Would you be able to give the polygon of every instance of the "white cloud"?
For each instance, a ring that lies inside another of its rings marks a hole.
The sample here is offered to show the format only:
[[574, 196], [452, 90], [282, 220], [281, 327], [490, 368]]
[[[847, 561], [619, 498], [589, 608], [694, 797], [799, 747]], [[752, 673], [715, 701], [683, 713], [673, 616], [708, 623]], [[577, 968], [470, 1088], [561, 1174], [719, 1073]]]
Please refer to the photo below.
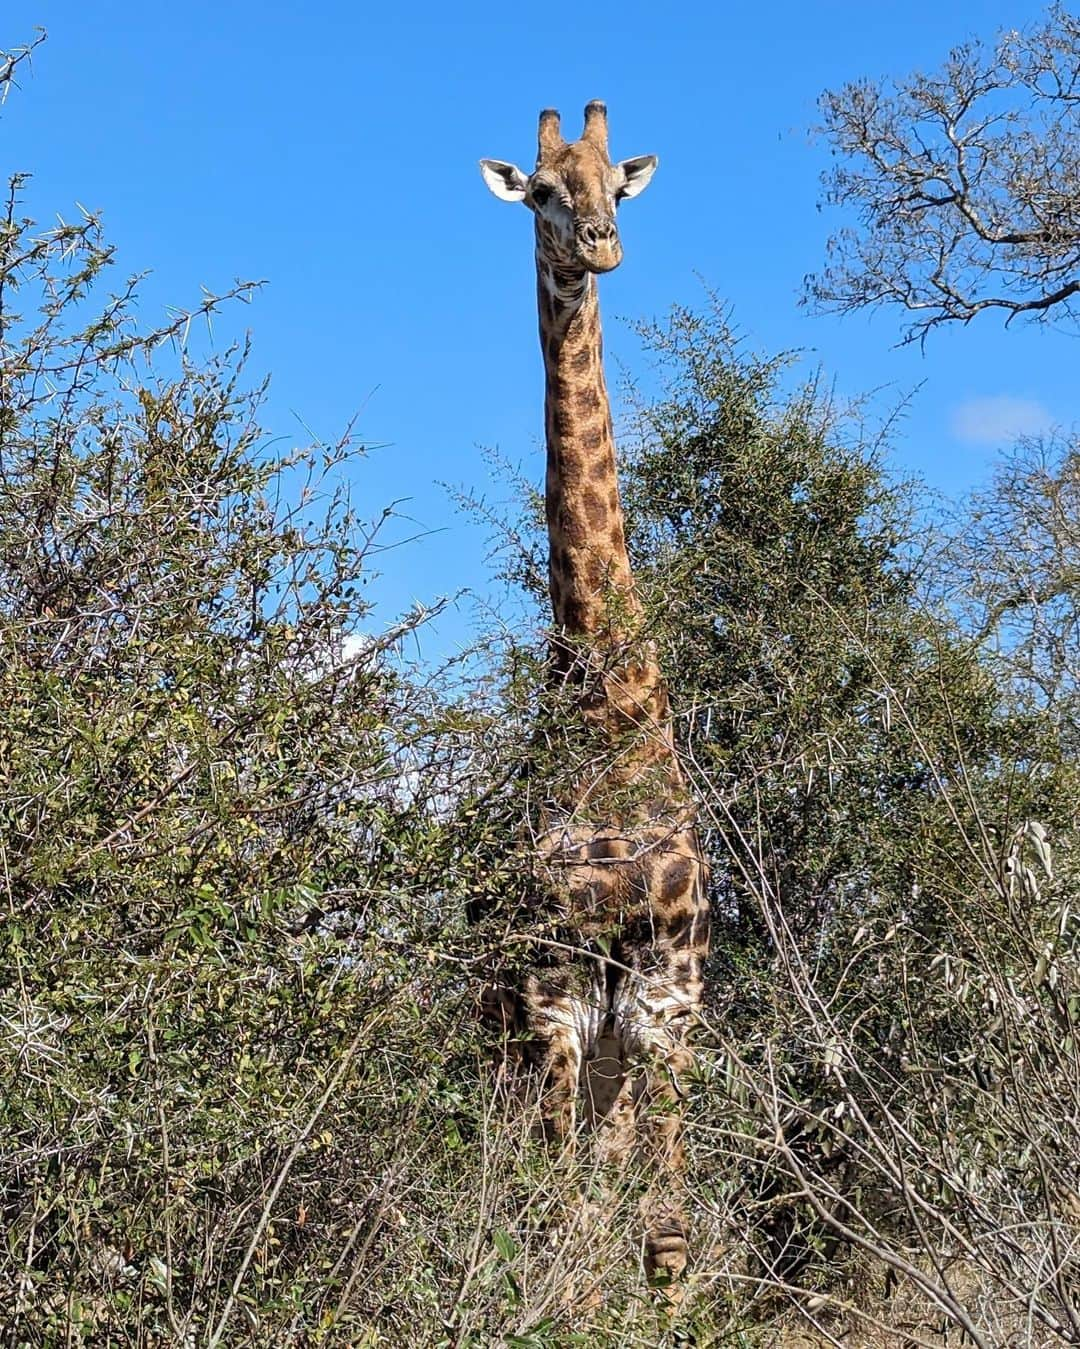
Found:
[[955, 439], [970, 445], [1001, 446], [1024, 436], [1032, 436], [1049, 431], [1054, 426], [1054, 418], [1047, 408], [1037, 400], [1006, 395], [970, 398], [954, 408], [951, 415], [951, 430]]

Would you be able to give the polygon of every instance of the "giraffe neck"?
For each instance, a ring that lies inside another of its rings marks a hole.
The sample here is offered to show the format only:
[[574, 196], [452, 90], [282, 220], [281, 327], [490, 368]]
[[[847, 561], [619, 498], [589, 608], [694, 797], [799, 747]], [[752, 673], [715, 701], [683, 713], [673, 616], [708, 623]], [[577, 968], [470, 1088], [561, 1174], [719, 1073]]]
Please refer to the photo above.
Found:
[[625, 638], [640, 610], [629, 562], [616, 471], [611, 411], [602, 366], [602, 339], [595, 276], [582, 270], [560, 266], [538, 251], [537, 261], [540, 332], [546, 375], [545, 421], [547, 449], [546, 508], [549, 543], [549, 580], [554, 623], [569, 635], [616, 643]]
[[617, 478], [611, 413], [602, 367], [602, 342], [595, 276], [552, 264], [537, 251], [540, 329], [546, 371], [547, 513], [551, 599], [555, 624], [565, 635], [582, 639], [598, 666], [577, 646], [553, 639], [554, 670], [561, 678], [573, 670], [587, 685], [583, 707], [587, 720], [603, 728], [620, 746], [616, 761], [598, 775], [590, 764], [587, 784], [577, 783], [572, 793], [577, 810], [612, 786], [650, 779], [659, 794], [639, 806], [647, 819], [682, 801], [683, 781], [675, 753], [668, 695], [653, 644], [640, 633], [642, 612], [629, 563]]

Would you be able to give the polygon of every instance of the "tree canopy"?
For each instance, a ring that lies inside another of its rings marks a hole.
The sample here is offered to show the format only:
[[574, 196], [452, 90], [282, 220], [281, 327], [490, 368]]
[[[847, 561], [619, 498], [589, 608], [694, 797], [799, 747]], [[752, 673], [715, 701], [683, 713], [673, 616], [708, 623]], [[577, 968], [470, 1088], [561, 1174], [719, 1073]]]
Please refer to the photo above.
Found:
[[1004, 32], [993, 46], [975, 40], [953, 50], [941, 70], [893, 81], [864, 78], [822, 95], [823, 131], [838, 162], [825, 178], [827, 201], [854, 214], [856, 223], [831, 237], [826, 268], [807, 280], [807, 295], [821, 307], [842, 312], [890, 304], [908, 312], [905, 340], [920, 340], [941, 323], [966, 322], [985, 312], [1074, 324], [1080, 307], [1080, 18], [1055, 4], [1045, 22], [1029, 30]]

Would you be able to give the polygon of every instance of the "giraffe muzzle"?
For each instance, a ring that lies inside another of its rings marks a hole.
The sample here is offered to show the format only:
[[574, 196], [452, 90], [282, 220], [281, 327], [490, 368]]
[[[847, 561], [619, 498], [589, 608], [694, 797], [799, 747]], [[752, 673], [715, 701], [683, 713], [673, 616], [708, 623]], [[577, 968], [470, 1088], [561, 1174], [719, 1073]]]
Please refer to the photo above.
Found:
[[582, 264], [594, 273], [603, 273], [614, 269], [622, 261], [622, 247], [614, 221], [595, 219], [578, 222], [575, 233], [578, 255]]

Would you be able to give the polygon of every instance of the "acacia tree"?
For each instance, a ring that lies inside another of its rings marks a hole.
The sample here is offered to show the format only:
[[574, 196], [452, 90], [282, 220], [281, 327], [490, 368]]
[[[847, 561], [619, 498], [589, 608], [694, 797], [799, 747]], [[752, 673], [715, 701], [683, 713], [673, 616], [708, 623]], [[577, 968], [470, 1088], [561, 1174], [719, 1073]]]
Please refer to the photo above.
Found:
[[[759, 922], [762, 873], [783, 903], [786, 921], [799, 933], [826, 932], [851, 900], [864, 907], [873, 895], [910, 889], [913, 860], [900, 843], [914, 838], [935, 782], [925, 749], [914, 747], [895, 713], [902, 702], [933, 730], [935, 754], [950, 757], [947, 731], [932, 690], [944, 679], [963, 725], [987, 735], [993, 694], [946, 624], [919, 611], [918, 555], [911, 549], [916, 502], [911, 486], [889, 479], [878, 452], [813, 379], [792, 390], [785, 359], [763, 360], [742, 351], [723, 318], [676, 310], [669, 324], [646, 334], [669, 377], [667, 397], [643, 409], [627, 458], [630, 539], [643, 585], [655, 587], [672, 683], [682, 696], [682, 742], [716, 804], [711, 829], [717, 848], [713, 879], [718, 910], [744, 925]], [[759, 840], [750, 874], [734, 861], [750, 838]]]
[[840, 162], [826, 177], [826, 200], [854, 212], [858, 224], [831, 237], [825, 270], [807, 279], [807, 296], [823, 308], [840, 312], [896, 304], [911, 314], [904, 340], [920, 340], [942, 322], [968, 322], [982, 312], [1075, 323], [1080, 293], [1080, 18], [1056, 4], [1043, 24], [1028, 31], [1006, 31], [992, 47], [973, 41], [953, 50], [940, 72], [914, 75], [894, 83], [862, 79], [823, 95], [824, 132]]

